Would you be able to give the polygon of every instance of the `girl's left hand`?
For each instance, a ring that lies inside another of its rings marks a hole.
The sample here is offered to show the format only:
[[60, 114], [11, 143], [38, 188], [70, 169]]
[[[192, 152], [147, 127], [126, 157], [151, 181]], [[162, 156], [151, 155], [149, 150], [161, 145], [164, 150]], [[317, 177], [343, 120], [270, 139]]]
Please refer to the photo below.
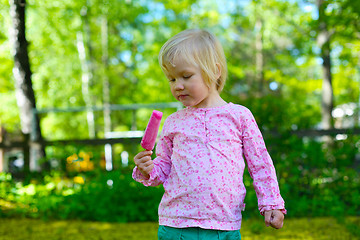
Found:
[[284, 214], [279, 210], [272, 210], [268, 211], [265, 211], [264, 214], [265, 218], [265, 222], [266, 226], [271, 226], [274, 228], [279, 229], [283, 227]]

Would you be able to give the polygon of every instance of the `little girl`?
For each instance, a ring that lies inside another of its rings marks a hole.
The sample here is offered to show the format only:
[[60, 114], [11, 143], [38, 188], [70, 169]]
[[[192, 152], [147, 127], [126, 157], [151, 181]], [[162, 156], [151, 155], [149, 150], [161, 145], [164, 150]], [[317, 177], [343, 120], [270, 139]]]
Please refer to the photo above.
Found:
[[165, 191], [159, 206], [159, 226], [158, 235], [159, 239], [232, 239], [241, 239], [240, 232], [242, 216], [241, 212], [245, 207], [244, 200], [246, 192], [243, 182], [243, 174], [246, 160], [250, 174], [254, 181], [254, 186], [257, 196], [260, 213], [265, 216], [266, 225], [281, 229], [286, 211], [279, 189], [274, 166], [265, 146], [262, 136], [251, 112], [243, 106], [225, 102], [220, 96], [227, 76], [227, 68], [223, 48], [217, 39], [210, 33], [204, 30], [196, 30], [192, 29], [183, 31], [168, 40], [160, 50], [159, 62], [162, 69], [169, 81], [171, 91], [174, 97], [183, 104], [186, 108], [176, 112], [168, 117], [165, 121], [160, 139], [156, 148], [156, 159], [151, 159], [152, 151], [143, 151], [134, 156], [135, 166], [132, 177], [146, 186], [156, 186], [163, 183]]

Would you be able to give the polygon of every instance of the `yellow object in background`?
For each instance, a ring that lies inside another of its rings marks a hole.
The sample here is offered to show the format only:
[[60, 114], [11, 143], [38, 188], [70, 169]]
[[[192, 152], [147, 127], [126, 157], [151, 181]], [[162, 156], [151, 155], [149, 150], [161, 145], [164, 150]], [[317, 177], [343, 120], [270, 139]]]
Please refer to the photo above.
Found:
[[74, 171], [78, 172], [85, 171], [90, 171], [94, 169], [94, 165], [92, 161], [90, 159], [92, 158], [92, 154], [90, 151], [89, 153], [85, 152], [80, 152], [78, 155], [75, 153], [67, 158], [66, 167], [68, 171]]

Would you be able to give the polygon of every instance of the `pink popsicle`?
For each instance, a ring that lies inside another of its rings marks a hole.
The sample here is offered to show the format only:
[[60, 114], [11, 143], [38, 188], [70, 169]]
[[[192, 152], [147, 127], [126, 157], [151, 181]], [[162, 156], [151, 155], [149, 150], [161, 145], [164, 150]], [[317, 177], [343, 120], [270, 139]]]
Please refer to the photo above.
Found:
[[154, 148], [158, 132], [161, 120], [163, 113], [159, 111], [153, 110], [153, 111], [147, 126], [143, 137], [141, 142], [141, 146], [145, 149], [147, 150], [151, 150]]

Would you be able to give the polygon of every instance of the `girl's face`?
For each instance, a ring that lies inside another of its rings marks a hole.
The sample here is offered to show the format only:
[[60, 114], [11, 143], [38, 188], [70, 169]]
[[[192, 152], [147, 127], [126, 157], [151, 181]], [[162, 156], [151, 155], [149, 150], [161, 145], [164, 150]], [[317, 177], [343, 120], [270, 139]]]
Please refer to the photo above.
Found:
[[171, 64], [168, 68], [168, 75], [171, 91], [174, 97], [179, 101], [185, 106], [189, 106], [193, 107], [200, 108], [212, 107], [218, 99], [219, 95], [214, 84], [214, 86], [207, 86], [203, 79], [200, 68], [196, 66], [187, 63], [180, 58], [174, 61], [175, 68]]

